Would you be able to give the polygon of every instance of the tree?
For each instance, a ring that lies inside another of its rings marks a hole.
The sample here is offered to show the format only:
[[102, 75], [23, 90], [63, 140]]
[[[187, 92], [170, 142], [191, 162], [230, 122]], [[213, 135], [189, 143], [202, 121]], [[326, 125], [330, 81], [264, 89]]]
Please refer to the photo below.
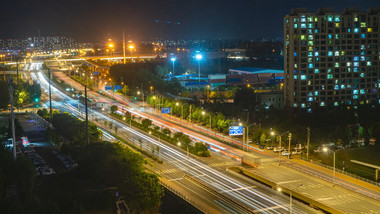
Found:
[[118, 106], [114, 105], [112, 105], [110, 109], [111, 109], [111, 113], [113, 114], [118, 110]]
[[114, 124], [110, 121], [108, 125], [109, 125], [110, 131], [112, 131], [113, 125]]
[[116, 124], [115, 127], [114, 127], [116, 135], [117, 135], [118, 129], [119, 128]]
[[130, 90], [128, 86], [129, 85], [125, 85], [122, 89], [122, 92], [127, 95], [128, 93], [129, 95]]
[[266, 141], [267, 137], [266, 137], [265, 133], [262, 133], [260, 137], [260, 142], [262, 145], [266, 143]]
[[142, 126], [146, 128], [148, 128], [152, 125], [152, 121], [148, 119], [143, 119], [142, 122]]

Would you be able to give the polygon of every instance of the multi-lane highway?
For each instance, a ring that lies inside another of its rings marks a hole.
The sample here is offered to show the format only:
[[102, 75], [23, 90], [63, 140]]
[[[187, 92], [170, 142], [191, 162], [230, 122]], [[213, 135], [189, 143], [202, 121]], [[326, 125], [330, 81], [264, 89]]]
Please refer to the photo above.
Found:
[[[166, 163], [159, 167], [158, 173], [168, 180], [188, 189], [187, 194], [193, 194], [193, 197], [202, 197], [206, 204], [223, 213], [242, 213], [246, 212], [277, 213], [289, 213], [289, 199], [274, 191], [256, 184], [248, 183], [244, 182], [233, 177], [218, 169], [218, 166], [223, 167], [223, 164], [217, 166], [217, 162], [208, 163], [192, 157], [187, 158], [186, 154], [182, 151], [178, 151], [178, 148], [165, 144], [147, 135], [125, 125], [119, 121], [109, 117], [101, 112], [89, 109], [91, 118], [95, 118], [99, 121], [107, 120], [120, 127], [118, 134], [125, 138], [129, 138], [140, 139], [144, 144], [144, 146], [151, 148], [152, 145], [160, 147], [160, 157]], [[53, 104], [55, 108], [60, 108], [72, 113], [77, 116], [83, 116], [82, 112], [78, 110], [77, 105], [81, 106], [76, 100], [54, 87], [52, 87], [52, 98], [55, 102]], [[46, 92], [48, 88], [48, 83], [42, 73], [39, 72], [33, 76], [36, 80], [40, 81], [41, 85]], [[314, 211], [307, 207], [296, 203], [293, 207], [294, 213], [309, 213]], [[230, 163], [235, 161], [224, 155], [222, 163]], [[213, 155], [218, 156], [215, 152]]]

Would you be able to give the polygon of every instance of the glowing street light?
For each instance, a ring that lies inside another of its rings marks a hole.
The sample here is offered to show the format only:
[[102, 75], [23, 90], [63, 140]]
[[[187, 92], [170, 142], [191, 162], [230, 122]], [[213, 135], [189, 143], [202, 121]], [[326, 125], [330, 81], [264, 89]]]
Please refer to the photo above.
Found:
[[134, 46], [133, 45], [129, 45], [129, 48], [132, 56], [132, 52], [134, 48]]
[[173, 77], [175, 74], [174, 67], [175, 69], [174, 64], [176, 60], [176, 58], [174, 57], [172, 57], [171, 60], [173, 64]]
[[196, 54], [195, 58], [197, 59], [198, 63], [198, 76], [199, 80], [198, 78], [199, 82], [198, 80], [199, 84], [199, 90], [200, 88], [200, 60], [204, 57], [200, 54]]
[[336, 158], [336, 152], [340, 151], [342, 149], [335, 150], [335, 151], [331, 149], [330, 151], [327, 147], [323, 147], [322, 151], [327, 153], [329, 151], [333, 152], [333, 181], [335, 184], [335, 177], [336, 168], [335, 166], [336, 160], [335, 156]]

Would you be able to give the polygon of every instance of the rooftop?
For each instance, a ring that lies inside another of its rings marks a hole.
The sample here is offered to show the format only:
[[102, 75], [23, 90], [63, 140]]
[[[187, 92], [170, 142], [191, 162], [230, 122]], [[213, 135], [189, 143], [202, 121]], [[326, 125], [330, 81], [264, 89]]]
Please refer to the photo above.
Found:
[[251, 67], [241, 67], [237, 68], [229, 69], [229, 71], [240, 72], [247, 72], [256, 74], [261, 73], [278, 73], [283, 74], [284, 72], [284, 70], [269, 69], [265, 68]]

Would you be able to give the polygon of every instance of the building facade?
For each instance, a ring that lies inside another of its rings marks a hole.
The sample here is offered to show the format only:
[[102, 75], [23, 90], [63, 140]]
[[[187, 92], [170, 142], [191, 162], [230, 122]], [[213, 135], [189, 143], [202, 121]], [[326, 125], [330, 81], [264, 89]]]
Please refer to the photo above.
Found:
[[379, 35], [380, 8], [371, 8], [365, 13], [356, 8], [349, 8], [337, 13], [331, 9], [324, 8], [313, 14], [304, 9], [293, 9], [291, 14], [284, 17], [284, 91], [285, 107], [305, 109], [310, 112], [318, 108], [357, 107], [364, 104], [380, 104], [380, 50], [379, 46], [380, 42]]

